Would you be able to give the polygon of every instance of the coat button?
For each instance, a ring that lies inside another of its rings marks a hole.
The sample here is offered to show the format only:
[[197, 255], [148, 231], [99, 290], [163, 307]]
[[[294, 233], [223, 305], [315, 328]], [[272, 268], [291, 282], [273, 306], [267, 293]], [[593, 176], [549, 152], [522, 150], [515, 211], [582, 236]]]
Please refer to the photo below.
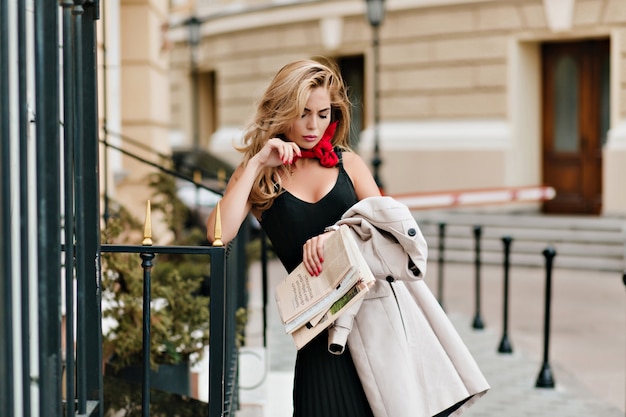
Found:
[[386, 279], [389, 283], [393, 283], [395, 281], [394, 277], [390, 276], [387, 276]]
[[412, 237], [416, 235], [416, 230], [414, 228], [410, 228], [408, 231], [408, 235]]

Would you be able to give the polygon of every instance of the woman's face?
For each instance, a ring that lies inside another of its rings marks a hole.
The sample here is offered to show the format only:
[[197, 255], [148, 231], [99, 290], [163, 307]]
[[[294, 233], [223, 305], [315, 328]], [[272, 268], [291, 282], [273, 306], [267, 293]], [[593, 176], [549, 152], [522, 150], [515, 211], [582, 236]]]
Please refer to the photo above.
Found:
[[310, 149], [316, 145], [322, 137], [331, 120], [331, 111], [330, 96], [328, 90], [322, 87], [319, 87], [312, 90], [306, 103], [304, 111], [297, 119], [293, 121], [289, 130], [286, 135], [288, 140], [296, 143], [302, 149]]

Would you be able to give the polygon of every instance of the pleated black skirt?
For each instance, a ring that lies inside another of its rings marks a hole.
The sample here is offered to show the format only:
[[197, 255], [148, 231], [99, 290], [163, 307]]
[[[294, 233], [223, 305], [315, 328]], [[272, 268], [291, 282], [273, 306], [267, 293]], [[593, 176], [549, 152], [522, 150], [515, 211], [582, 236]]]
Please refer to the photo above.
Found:
[[334, 355], [328, 352], [328, 333], [324, 331], [303, 348], [298, 351], [295, 368], [293, 399], [294, 407], [294, 417], [373, 417], [373, 415], [354, 365], [348, 346], [342, 355]]

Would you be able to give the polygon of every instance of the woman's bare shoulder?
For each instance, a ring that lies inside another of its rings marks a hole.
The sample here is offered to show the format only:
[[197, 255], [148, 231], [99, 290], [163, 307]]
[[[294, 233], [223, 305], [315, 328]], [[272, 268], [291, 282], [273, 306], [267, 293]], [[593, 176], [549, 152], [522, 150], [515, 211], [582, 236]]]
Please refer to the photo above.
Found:
[[357, 152], [350, 150], [344, 150], [341, 154], [344, 165], [348, 164], [349, 165], [357, 164], [361, 164], [365, 165], [365, 161], [363, 159]]
[[370, 169], [361, 156], [355, 152], [348, 151], [342, 153], [342, 160], [345, 169], [353, 183], [358, 198], [361, 199], [372, 196], [380, 195], [380, 191], [373, 177]]

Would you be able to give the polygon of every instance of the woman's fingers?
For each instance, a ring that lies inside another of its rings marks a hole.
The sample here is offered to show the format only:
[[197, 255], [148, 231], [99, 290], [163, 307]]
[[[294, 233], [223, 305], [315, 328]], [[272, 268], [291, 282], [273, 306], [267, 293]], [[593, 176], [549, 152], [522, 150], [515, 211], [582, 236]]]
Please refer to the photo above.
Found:
[[[269, 150], [270, 155], [269, 155], [267, 163], [272, 166], [283, 164], [292, 164], [294, 160], [295, 156], [302, 156], [299, 148], [296, 143], [283, 141], [282, 139], [277, 138], [273, 138], [268, 141], [266, 145]], [[273, 159], [274, 156], [278, 159]]]
[[301, 150], [297, 144], [293, 142], [288, 142], [291, 147], [292, 151], [292, 155], [295, 156], [302, 157]]
[[317, 237], [314, 237], [306, 242], [303, 248], [303, 261], [307, 270], [311, 276], [318, 276], [321, 271], [321, 263], [319, 255], [318, 257], [317, 244]]
[[323, 234], [314, 237], [305, 242], [303, 249], [303, 262], [310, 275], [317, 276], [321, 273], [324, 253], [324, 243], [327, 237], [327, 234]]
[[293, 152], [292, 148], [285, 143], [281, 148], [282, 148], [282, 155], [283, 155], [281, 159], [284, 165], [285, 164], [291, 164], [291, 163], [293, 159]]
[[300, 156], [300, 150], [296, 143], [290, 142], [283, 142], [283, 146], [284, 156], [282, 159], [283, 163], [288, 164], [292, 164], [296, 155]]

